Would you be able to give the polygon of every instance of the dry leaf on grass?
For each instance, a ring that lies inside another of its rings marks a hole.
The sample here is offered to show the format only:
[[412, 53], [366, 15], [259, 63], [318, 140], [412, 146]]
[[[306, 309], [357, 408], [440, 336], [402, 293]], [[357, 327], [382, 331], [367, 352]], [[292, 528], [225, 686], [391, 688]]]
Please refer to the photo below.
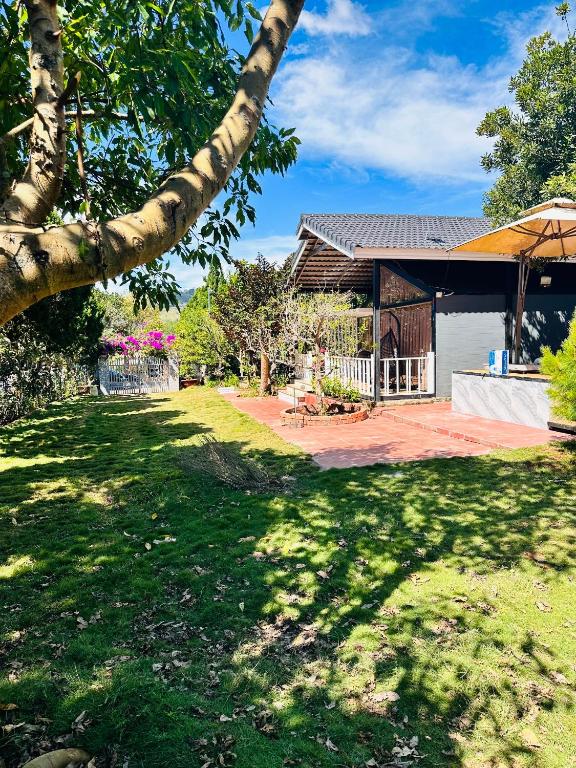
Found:
[[522, 741], [524, 745], [530, 748], [537, 749], [542, 747], [542, 743], [536, 734], [532, 729], [526, 728], [528, 729], [524, 729], [520, 735]]
[[371, 695], [371, 699], [376, 702], [385, 702], [383, 701], [395, 702], [399, 700], [400, 696], [397, 692], [393, 691], [387, 691], [383, 692], [377, 693]]
[[539, 610], [543, 612], [551, 612], [552, 608], [548, 603], [540, 601], [537, 601], [535, 604], [538, 609]]

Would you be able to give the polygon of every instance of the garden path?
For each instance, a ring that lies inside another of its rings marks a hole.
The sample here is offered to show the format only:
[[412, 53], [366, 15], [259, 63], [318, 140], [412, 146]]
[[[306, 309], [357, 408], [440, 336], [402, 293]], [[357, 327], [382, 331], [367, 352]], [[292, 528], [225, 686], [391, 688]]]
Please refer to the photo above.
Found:
[[275, 398], [245, 398], [232, 394], [225, 396], [235, 407], [270, 427], [283, 439], [309, 453], [317, 464], [324, 469], [364, 466], [380, 463], [395, 463], [425, 459], [476, 456], [487, 453], [497, 448], [522, 448], [545, 444], [554, 440], [570, 439], [565, 435], [557, 432], [453, 413], [449, 403], [415, 404], [375, 409], [370, 418], [362, 422], [341, 426], [296, 427], [282, 425], [281, 413], [287, 405]]

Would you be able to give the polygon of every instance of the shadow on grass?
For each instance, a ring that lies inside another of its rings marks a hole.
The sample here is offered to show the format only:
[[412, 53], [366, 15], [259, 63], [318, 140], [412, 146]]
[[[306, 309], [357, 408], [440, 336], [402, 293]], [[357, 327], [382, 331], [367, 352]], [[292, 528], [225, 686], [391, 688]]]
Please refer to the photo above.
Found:
[[[574, 573], [574, 451], [568, 444], [548, 451], [418, 463], [411, 465], [319, 472], [281, 441], [209, 392], [168, 398], [83, 401], [54, 408], [4, 431], [0, 478], [0, 603], [4, 608], [0, 653], [7, 673], [0, 685], [0, 700], [20, 706], [15, 721], [29, 724], [4, 734], [0, 742], [10, 768], [70, 731], [70, 723], [85, 709], [87, 721], [66, 738], [95, 750], [105, 764], [127, 759], [129, 766], [235, 765], [240, 768], [389, 765], [502, 768], [559, 766], [574, 740], [557, 738], [573, 717], [574, 693], [561, 679], [569, 677], [570, 629], [562, 625], [562, 606], [570, 604], [568, 575]], [[206, 474], [180, 471], [181, 458], [199, 450], [194, 437], [212, 431], [277, 475], [297, 475], [298, 481], [287, 493], [246, 493], [227, 488]]]

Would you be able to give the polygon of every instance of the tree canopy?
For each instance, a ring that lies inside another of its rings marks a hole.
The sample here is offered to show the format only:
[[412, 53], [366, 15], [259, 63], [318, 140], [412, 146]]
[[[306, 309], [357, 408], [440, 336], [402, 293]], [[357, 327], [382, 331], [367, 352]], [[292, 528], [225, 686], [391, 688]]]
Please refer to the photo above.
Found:
[[283, 324], [288, 291], [288, 265], [277, 266], [258, 253], [255, 263], [236, 261], [234, 273], [226, 280], [222, 280], [215, 295], [215, 317], [233, 348], [246, 355], [253, 354], [260, 356], [261, 391], [266, 391], [270, 384], [270, 367], [274, 368], [283, 347]]
[[[250, 1], [124, 0], [106, 4], [85, 0], [25, 0], [0, 5], [0, 202], [0, 305], [0, 324], [44, 295], [123, 274], [136, 298], [162, 304], [176, 300], [177, 286], [162, 257], [174, 247], [185, 261], [207, 262], [225, 256], [239, 225], [256, 218], [251, 195], [260, 191], [257, 176], [266, 170], [283, 173], [296, 157], [297, 140], [291, 130], [279, 129], [267, 122], [265, 106], [269, 84], [300, 12], [304, 0], [273, 0], [256, 37], [252, 26], [261, 16]], [[80, 219], [79, 223], [38, 229], [55, 207], [66, 221]], [[234, 48], [241, 34], [253, 45], [246, 58]]]
[[514, 107], [501, 106], [487, 113], [478, 129], [479, 135], [495, 138], [494, 148], [482, 158], [482, 165], [488, 171], [500, 171], [499, 176], [485, 198], [484, 211], [496, 226], [517, 218], [520, 213], [537, 203], [555, 196], [576, 197], [576, 35], [569, 26], [569, 6], [564, 3], [557, 8], [557, 12], [567, 23], [567, 39], [557, 40], [548, 32], [533, 38], [528, 44], [526, 57], [519, 70], [510, 80], [509, 90], [514, 97]]

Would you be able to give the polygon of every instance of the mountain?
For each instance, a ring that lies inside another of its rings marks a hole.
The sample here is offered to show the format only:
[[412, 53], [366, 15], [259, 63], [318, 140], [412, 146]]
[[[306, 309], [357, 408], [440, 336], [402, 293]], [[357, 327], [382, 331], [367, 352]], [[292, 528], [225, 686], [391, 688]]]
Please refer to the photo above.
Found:
[[179, 306], [181, 307], [185, 306], [194, 294], [195, 290], [194, 288], [192, 288], [181, 291], [179, 295], [178, 302]]

